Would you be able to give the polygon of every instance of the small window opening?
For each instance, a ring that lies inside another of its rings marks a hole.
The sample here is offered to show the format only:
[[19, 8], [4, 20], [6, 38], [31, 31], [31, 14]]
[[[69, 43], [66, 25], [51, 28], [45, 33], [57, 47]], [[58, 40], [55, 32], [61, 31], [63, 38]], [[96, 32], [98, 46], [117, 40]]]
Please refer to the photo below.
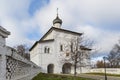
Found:
[[60, 51], [63, 51], [63, 45], [60, 45]]

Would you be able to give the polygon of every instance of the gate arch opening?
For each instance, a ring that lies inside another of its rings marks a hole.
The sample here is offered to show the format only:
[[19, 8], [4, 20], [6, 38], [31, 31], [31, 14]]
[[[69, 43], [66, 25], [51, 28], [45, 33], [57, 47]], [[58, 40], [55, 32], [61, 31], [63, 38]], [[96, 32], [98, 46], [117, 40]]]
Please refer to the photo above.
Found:
[[65, 63], [62, 68], [62, 73], [65, 74], [70, 74], [71, 72], [71, 68], [72, 64], [70, 63]]
[[49, 64], [47, 67], [47, 73], [54, 73], [54, 64]]

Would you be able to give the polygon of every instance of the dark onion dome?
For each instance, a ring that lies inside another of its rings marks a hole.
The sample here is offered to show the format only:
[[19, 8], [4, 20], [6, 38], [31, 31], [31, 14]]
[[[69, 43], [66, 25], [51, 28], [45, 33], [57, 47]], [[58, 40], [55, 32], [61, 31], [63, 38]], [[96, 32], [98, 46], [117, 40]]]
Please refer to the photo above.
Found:
[[56, 19], [53, 20], [53, 24], [58, 23], [62, 24], [62, 20], [58, 17], [58, 14], [56, 18]]

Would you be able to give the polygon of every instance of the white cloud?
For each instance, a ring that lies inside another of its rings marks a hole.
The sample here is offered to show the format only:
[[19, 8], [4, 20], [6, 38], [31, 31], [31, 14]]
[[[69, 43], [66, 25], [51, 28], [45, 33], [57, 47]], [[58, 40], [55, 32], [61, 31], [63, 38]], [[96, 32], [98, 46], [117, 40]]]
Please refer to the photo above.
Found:
[[[59, 8], [59, 15], [63, 22], [62, 28], [66, 28], [71, 30], [77, 30], [77, 31], [86, 33], [87, 36], [95, 40], [97, 44], [96, 45], [101, 48], [101, 52], [108, 52], [111, 48], [114, 43], [116, 43], [120, 34], [118, 31], [114, 31], [110, 29], [106, 30], [103, 28], [106, 27], [101, 25], [104, 23], [110, 23], [110, 24], [114, 22], [114, 23], [120, 20], [120, 4], [119, 6], [120, 2], [119, 0], [78, 0], [71, 1], [69, 0], [50, 0], [50, 3], [45, 5], [36, 11], [32, 17], [29, 14], [28, 10], [31, 3], [31, 0], [9, 0], [11, 1], [5, 0], [0, 0], [0, 11], [1, 9], [0, 16], [0, 21], [1, 26], [5, 27], [7, 30], [11, 32], [11, 36], [8, 37], [7, 43], [12, 46], [17, 45], [15, 44], [25, 43], [30, 44], [34, 42], [26, 37], [26, 34], [33, 31], [36, 28], [38, 28], [39, 32], [37, 32], [43, 35], [52, 25], [53, 18], [54, 20], [56, 16], [56, 9]], [[115, 28], [117, 27], [115, 26], [111, 25]]]
[[76, 31], [80, 32], [84, 32], [86, 34], [84, 35], [88, 37], [86, 38], [93, 39], [91, 40], [95, 41], [95, 45], [94, 45], [97, 49], [98, 47], [99, 52], [103, 54], [103, 53], [107, 54], [105, 53], [109, 53], [109, 52], [112, 48], [114, 45], [115, 44], [117, 43], [120, 37], [120, 32], [115, 32], [107, 30], [103, 30], [103, 29], [96, 28], [93, 26], [88, 25], [86, 26], [77, 26]]
[[28, 10], [30, 2], [29, 0], [16, 0], [18, 1], [14, 0], [9, 0], [11, 1], [5, 0], [0, 0], [0, 11], [1, 9], [0, 16], [0, 25], [7, 29], [7, 30], [11, 32], [11, 34], [7, 40], [7, 44], [11, 46], [14, 46], [18, 44], [23, 44], [31, 42], [31, 41], [27, 39], [25, 35], [27, 31], [28, 25], [27, 27], [24, 23], [23, 25], [23, 21], [27, 23], [30, 21], [25, 20], [29, 18]]

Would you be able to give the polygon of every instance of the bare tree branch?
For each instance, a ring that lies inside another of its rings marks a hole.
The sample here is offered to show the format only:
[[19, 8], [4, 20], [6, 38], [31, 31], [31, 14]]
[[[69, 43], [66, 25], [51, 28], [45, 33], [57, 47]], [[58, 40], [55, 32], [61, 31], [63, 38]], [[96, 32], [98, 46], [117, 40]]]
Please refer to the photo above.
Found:
[[76, 70], [78, 67], [82, 67], [87, 65], [85, 61], [86, 58], [86, 60], [90, 59], [90, 54], [89, 53], [92, 49], [93, 43], [94, 42], [89, 40], [83, 41], [86, 40], [82, 37], [73, 37], [71, 40], [67, 41], [67, 45], [66, 43], [64, 48], [65, 52], [65, 55], [62, 55], [61, 60], [61, 62], [66, 63], [68, 62], [71, 63], [74, 68], [74, 74], [76, 77], [76, 72], [77, 74]]

